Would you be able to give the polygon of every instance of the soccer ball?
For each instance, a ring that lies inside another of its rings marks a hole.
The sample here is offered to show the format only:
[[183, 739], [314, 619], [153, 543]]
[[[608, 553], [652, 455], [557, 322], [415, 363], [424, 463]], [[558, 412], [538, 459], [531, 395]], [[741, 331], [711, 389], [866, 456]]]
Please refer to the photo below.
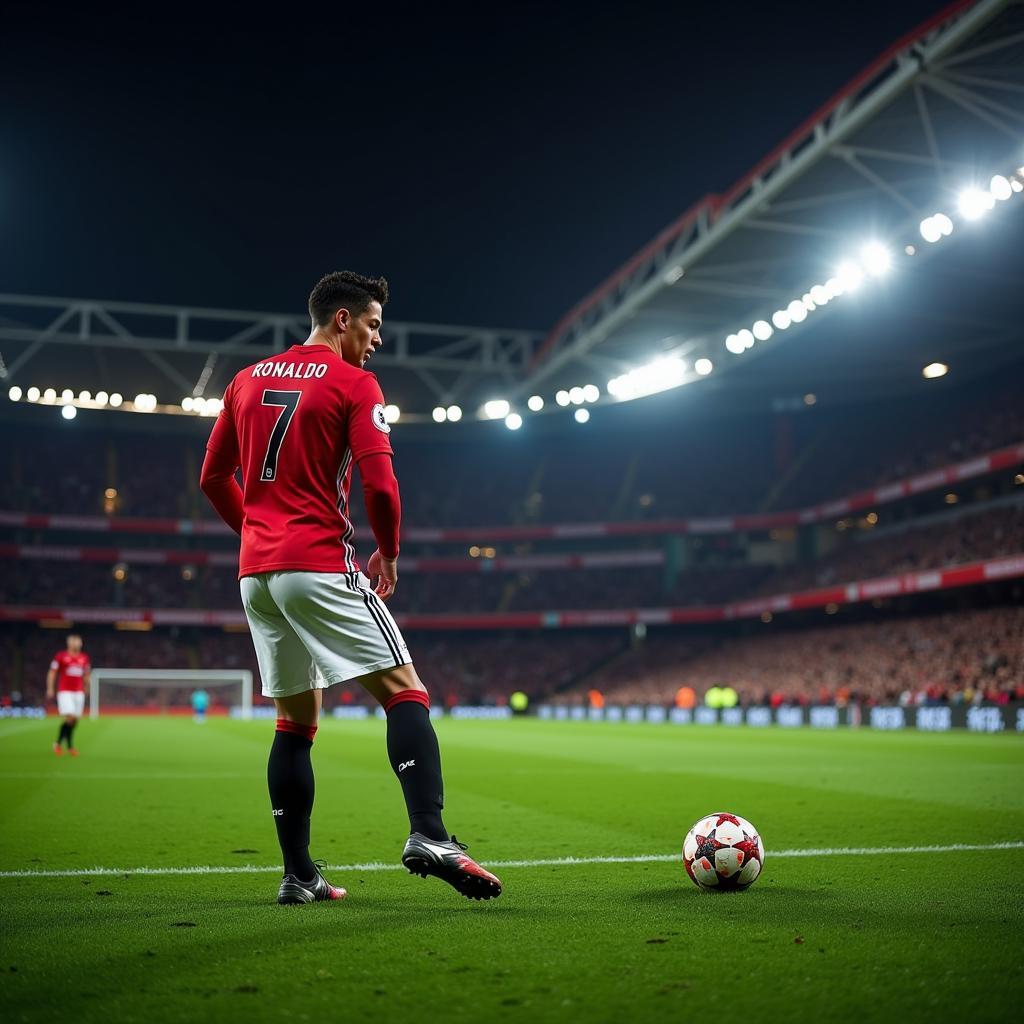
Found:
[[683, 863], [690, 878], [701, 890], [740, 891], [747, 889], [761, 874], [765, 857], [765, 850], [757, 831], [749, 821], [731, 813], [719, 812], [704, 816], [691, 828], [685, 839], [682, 852]]

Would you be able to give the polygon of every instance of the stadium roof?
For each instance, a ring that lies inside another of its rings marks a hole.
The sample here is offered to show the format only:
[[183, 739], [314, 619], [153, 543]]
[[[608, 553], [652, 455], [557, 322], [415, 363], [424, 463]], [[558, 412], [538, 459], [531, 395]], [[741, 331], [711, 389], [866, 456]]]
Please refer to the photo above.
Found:
[[[550, 412], [556, 390], [597, 384], [604, 402], [692, 382], [730, 394], [730, 403], [777, 401], [809, 391], [870, 396], [919, 382], [922, 365], [940, 359], [959, 371], [987, 371], [1019, 355], [1019, 237], [1024, 199], [1024, 5], [1010, 0], [959, 1], [895, 43], [724, 193], [703, 197], [560, 320], [545, 339], [530, 331], [388, 322], [385, 348], [374, 360], [405, 419], [431, 419], [431, 408], [459, 404], [470, 418], [489, 399], [504, 398], [525, 415], [527, 395], [540, 395]], [[4, 295], [0, 297], [0, 334], [9, 385], [153, 393], [170, 408], [187, 396], [218, 396], [237, 368], [307, 335], [305, 315], [255, 313]]]

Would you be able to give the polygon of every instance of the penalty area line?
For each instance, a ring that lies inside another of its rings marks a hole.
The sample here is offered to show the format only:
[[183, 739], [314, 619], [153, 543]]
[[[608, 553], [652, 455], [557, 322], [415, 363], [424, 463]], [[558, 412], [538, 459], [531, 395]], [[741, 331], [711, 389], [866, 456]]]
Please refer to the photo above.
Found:
[[[260, 873], [282, 873], [279, 865], [248, 865], [233, 866], [219, 865], [172, 867], [161, 867], [52, 869], [0, 870], [0, 878], [47, 878], [103, 876], [169, 876], [226, 875]], [[899, 847], [864, 847], [796, 849], [767, 852], [766, 860], [814, 857], [895, 855], [902, 854], [930, 854], [1011, 850], [1024, 850], [1024, 840], [988, 844], [923, 845]], [[623, 856], [569, 857], [495, 861], [487, 863], [494, 868], [525, 868], [617, 864], [667, 863], [681, 860], [680, 853]], [[348, 873], [399, 871], [406, 870], [401, 863], [370, 862], [362, 863], [329, 865], [325, 870]]]

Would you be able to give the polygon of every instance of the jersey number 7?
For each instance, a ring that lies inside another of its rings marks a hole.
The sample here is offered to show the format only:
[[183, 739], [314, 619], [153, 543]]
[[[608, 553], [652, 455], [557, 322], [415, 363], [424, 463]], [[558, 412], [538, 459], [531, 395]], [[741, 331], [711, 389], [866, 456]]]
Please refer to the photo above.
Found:
[[296, 411], [302, 392], [297, 390], [268, 390], [263, 391], [262, 404], [266, 406], [275, 406], [281, 409], [271, 432], [266, 453], [261, 472], [261, 479], [265, 482], [272, 482], [276, 480], [279, 454], [285, 436]]

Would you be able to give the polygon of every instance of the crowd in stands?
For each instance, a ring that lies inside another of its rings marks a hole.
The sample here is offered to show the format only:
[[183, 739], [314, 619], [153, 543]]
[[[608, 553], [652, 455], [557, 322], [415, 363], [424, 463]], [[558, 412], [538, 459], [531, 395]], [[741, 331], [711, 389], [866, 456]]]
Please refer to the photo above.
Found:
[[651, 633], [643, 647], [590, 676], [575, 693], [561, 698], [567, 702], [582, 702], [586, 690], [597, 689], [609, 703], [671, 703], [679, 688], [687, 685], [700, 696], [713, 686], [734, 688], [744, 704], [815, 703], [937, 703], [985, 699], [1001, 702], [1024, 699], [1024, 607], [1005, 607], [808, 629], [779, 628], [778, 620], [765, 625], [762, 632], [740, 637], [718, 637], [712, 644], [707, 637], [673, 632]]

